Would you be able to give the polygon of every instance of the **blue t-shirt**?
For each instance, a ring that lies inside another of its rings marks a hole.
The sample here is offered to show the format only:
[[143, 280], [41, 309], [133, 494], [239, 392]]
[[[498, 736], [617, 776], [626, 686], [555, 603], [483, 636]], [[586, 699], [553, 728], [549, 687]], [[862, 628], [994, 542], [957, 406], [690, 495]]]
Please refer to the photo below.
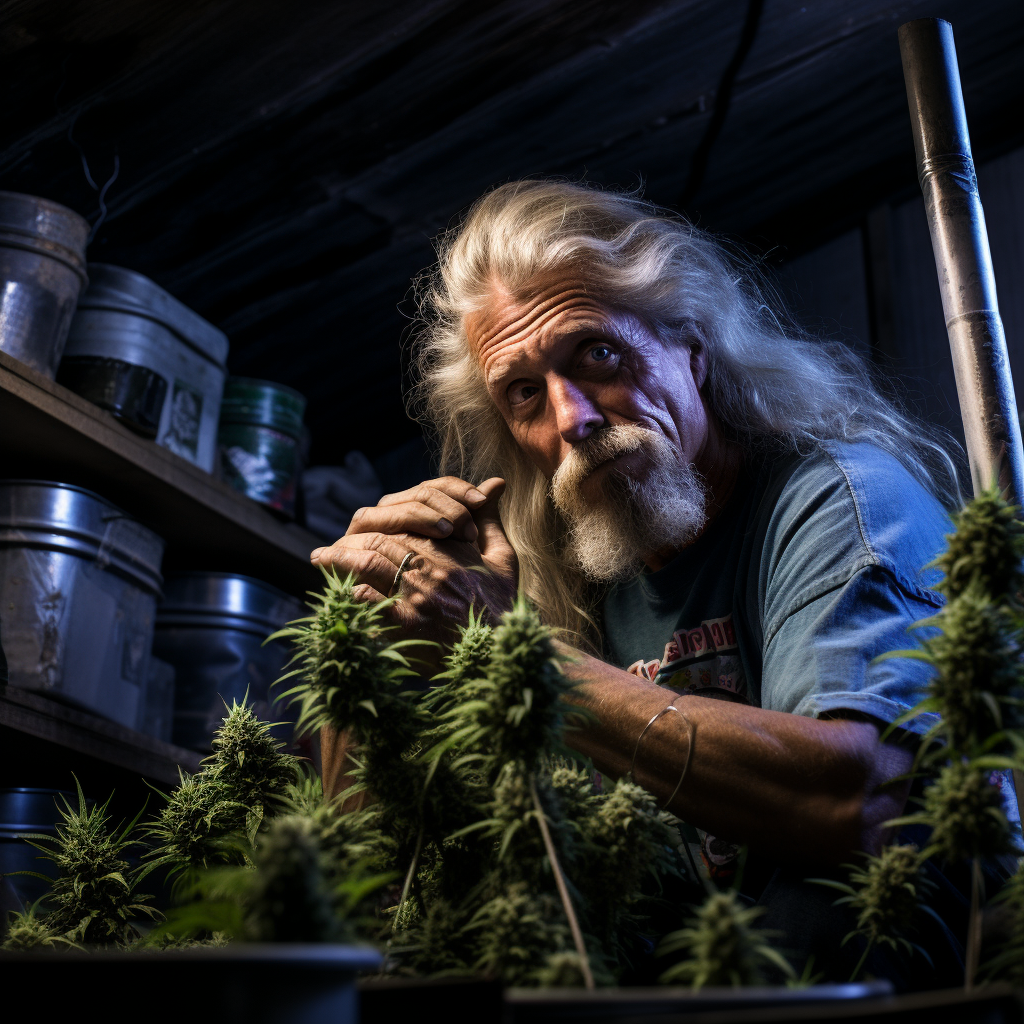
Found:
[[[728, 504], [698, 539], [664, 567], [613, 589], [603, 605], [604, 636], [610, 661], [677, 692], [728, 695], [767, 709], [816, 717], [836, 710], [852, 710], [890, 723], [919, 701], [932, 669], [925, 663], [905, 658], [872, 663], [883, 652], [917, 646], [907, 627], [936, 612], [943, 599], [930, 589], [940, 576], [929, 565], [944, 548], [952, 524], [938, 501], [896, 458], [867, 443], [826, 443], [811, 455], [785, 457], [760, 468], [747, 465]], [[930, 723], [926, 717], [907, 726], [922, 732]]]

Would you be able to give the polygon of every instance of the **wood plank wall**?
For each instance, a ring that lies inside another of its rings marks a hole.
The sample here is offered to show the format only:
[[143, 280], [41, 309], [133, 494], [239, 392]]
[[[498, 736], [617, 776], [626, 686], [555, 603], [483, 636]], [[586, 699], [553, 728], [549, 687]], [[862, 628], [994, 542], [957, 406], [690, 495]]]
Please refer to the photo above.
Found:
[[[891, 374], [910, 409], [947, 429], [963, 444], [963, 432], [938, 285], [922, 200], [919, 195], [895, 205], [877, 208], [860, 226], [782, 265], [775, 278], [795, 318], [804, 328], [820, 336], [844, 339]], [[1024, 397], [1024, 147], [978, 167], [979, 186], [987, 220], [1001, 310], [1020, 411]]]

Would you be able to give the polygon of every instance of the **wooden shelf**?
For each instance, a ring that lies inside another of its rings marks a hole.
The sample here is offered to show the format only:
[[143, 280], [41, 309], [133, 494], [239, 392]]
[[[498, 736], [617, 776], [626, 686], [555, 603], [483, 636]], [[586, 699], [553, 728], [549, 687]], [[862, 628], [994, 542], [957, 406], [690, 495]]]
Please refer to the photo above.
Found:
[[[84, 756], [87, 761], [97, 762], [114, 770], [111, 775], [127, 772], [157, 783], [172, 784], [178, 782], [178, 767], [190, 772], [197, 772], [202, 755], [142, 734], [119, 724], [67, 705], [32, 691], [7, 686], [0, 688], [0, 728], [5, 748], [11, 739], [22, 752], [31, 749], [43, 750], [49, 745]], [[34, 773], [37, 766], [31, 763], [24, 767]], [[37, 742], [24, 743], [25, 737]]]
[[0, 351], [0, 421], [2, 425], [3, 474], [71, 483], [94, 490], [152, 528], [168, 542], [164, 568], [187, 568], [240, 573], [259, 578], [299, 597], [320, 584], [320, 573], [309, 564], [308, 555], [322, 541], [298, 525], [282, 522], [261, 506], [170, 451], [131, 432], [103, 410]]

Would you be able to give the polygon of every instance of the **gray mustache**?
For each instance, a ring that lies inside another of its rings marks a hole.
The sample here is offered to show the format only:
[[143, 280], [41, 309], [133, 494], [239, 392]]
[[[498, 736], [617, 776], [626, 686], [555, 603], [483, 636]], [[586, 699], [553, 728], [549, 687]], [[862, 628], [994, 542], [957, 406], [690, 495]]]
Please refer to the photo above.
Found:
[[620, 455], [651, 447], [655, 439], [651, 430], [631, 424], [624, 424], [604, 428], [596, 432], [573, 447], [554, 474], [550, 486], [552, 498], [558, 508], [565, 499], [575, 493], [586, 478], [601, 464]]

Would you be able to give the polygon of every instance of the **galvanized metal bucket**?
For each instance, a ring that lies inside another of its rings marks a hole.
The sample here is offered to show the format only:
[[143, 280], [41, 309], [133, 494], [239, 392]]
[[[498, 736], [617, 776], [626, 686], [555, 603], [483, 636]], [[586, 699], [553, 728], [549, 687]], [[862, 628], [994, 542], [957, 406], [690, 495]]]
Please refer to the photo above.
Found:
[[[154, 433], [158, 443], [209, 472], [214, 472], [217, 453], [217, 430], [228, 349], [227, 336], [145, 276], [124, 268], [103, 264], [89, 264], [90, 285], [80, 298], [65, 350], [66, 368], [62, 365], [58, 379], [125, 419], [135, 430]], [[165, 382], [158, 409], [154, 392], [161, 390], [154, 381], [128, 381], [123, 364], [146, 368]]]
[[223, 719], [225, 702], [242, 699], [247, 694], [259, 716], [269, 722], [288, 722], [275, 730], [281, 740], [291, 739], [290, 713], [269, 690], [282, 673], [291, 651], [281, 641], [263, 645], [267, 637], [287, 623], [308, 613], [302, 603], [265, 583], [245, 576], [222, 573], [189, 572], [168, 574], [164, 598], [157, 611], [153, 655], [175, 666], [176, 676], [173, 743], [192, 749], [209, 752], [213, 733]]
[[28, 832], [56, 837], [56, 824], [62, 820], [59, 808], [63, 797], [75, 808], [78, 803], [77, 795], [69, 791], [43, 788], [13, 787], [0, 790], [0, 874], [7, 877], [22, 905], [33, 903], [47, 892], [51, 886], [43, 879], [15, 872], [32, 872], [54, 878], [56, 871], [55, 864], [43, 858], [42, 852], [21, 837]]
[[88, 222], [70, 209], [49, 200], [34, 196], [0, 191], [0, 348], [51, 379], [55, 376], [81, 289], [87, 283], [85, 251], [89, 230]]
[[221, 411], [219, 434], [222, 477], [235, 488], [255, 500], [290, 517], [294, 515], [297, 485], [302, 466], [303, 418], [307, 401], [301, 394], [283, 385], [249, 378], [231, 377], [226, 384]]
[[4, 611], [3, 644], [8, 663], [10, 684], [65, 699], [135, 729], [143, 713], [156, 607], [162, 584], [160, 569], [164, 543], [159, 536], [98, 495], [71, 485], [40, 481], [0, 481], [0, 606]]

